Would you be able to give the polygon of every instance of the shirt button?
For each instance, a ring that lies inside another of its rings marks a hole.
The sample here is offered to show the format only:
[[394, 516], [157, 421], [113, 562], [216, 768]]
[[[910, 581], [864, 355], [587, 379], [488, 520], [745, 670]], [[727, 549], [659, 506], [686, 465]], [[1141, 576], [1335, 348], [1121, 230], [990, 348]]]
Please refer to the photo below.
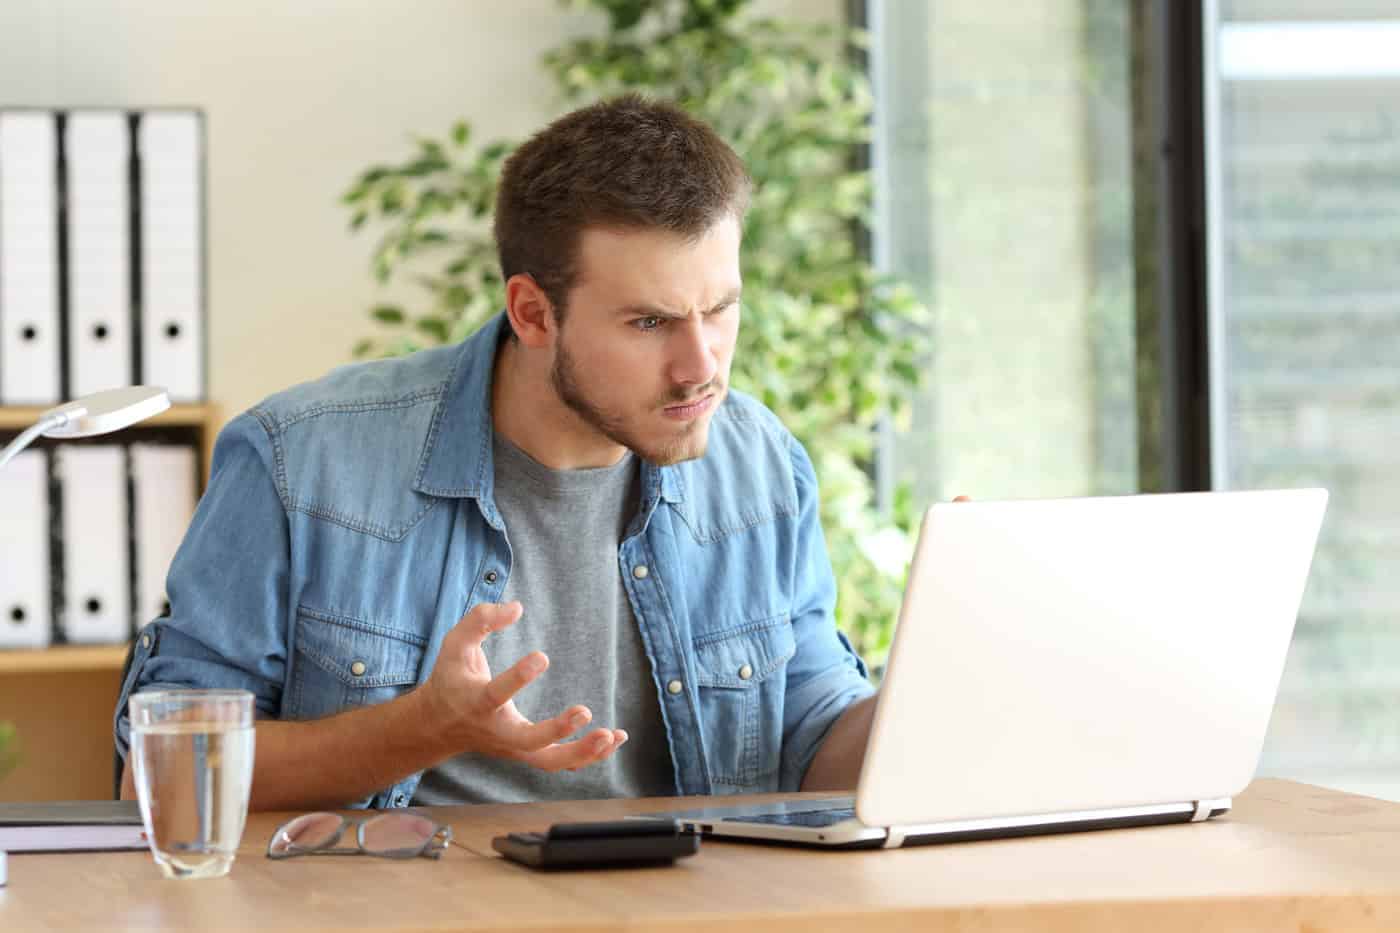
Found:
[[753, 673], [752, 667], [748, 664], [743, 664], [738, 671], [738, 675], [740, 679], [747, 680], [751, 678]]
[[633, 568], [633, 577], [639, 580], [644, 579], [650, 574], [647, 565], [638, 565]]
[[396, 795], [393, 802], [394, 806], [401, 807], [406, 806], [406, 801], [404, 795], [401, 793]]
[[498, 578], [497, 571], [491, 570], [485, 574], [485, 579], [487, 583], [494, 584]]
[[143, 648], [149, 648], [151, 643], [151, 639], [149, 635], [143, 635], [141, 639], [141, 643]]
[[351, 673], [355, 676], [362, 676], [366, 671], [366, 666], [364, 662], [360, 661], [356, 661], [350, 666]]
[[681, 680], [673, 680], [668, 683], [666, 688], [669, 693], [673, 695], [679, 694], [684, 690]]

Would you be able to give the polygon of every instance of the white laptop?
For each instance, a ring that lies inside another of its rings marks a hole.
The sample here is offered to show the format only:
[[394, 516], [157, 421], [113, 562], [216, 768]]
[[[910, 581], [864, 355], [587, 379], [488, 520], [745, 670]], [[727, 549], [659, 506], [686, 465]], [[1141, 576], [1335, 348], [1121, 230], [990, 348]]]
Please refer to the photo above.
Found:
[[924, 517], [855, 797], [808, 799], [767, 806], [719, 807], [666, 813], [704, 834], [844, 848], [866, 848], [1204, 820], [1225, 812], [1254, 776], [1326, 504], [1325, 489], [936, 504]]

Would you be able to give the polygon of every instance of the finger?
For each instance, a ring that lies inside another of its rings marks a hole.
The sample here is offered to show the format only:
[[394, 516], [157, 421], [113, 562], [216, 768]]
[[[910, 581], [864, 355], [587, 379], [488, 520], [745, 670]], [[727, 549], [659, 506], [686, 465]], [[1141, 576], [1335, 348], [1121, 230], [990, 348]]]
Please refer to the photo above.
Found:
[[960, 495], [955, 497], [952, 501], [955, 502], [967, 502], [972, 500], [966, 495]]
[[549, 662], [546, 655], [537, 651], [530, 654], [520, 660], [510, 668], [490, 681], [483, 690], [483, 701], [486, 708], [493, 711], [505, 705], [516, 693], [534, 680], [547, 669]]
[[585, 757], [578, 763], [568, 767], [569, 771], [577, 771], [601, 762], [605, 760], [618, 750], [618, 745], [613, 731], [608, 729], [601, 729], [596, 731], [583, 741], [584, 747], [583, 753]]
[[573, 742], [554, 744], [525, 756], [524, 760], [531, 765], [548, 771], [573, 770], [588, 766], [608, 757], [616, 749], [611, 729], [597, 729], [585, 737]]
[[511, 737], [512, 744], [522, 753], [532, 753], [564, 740], [586, 726], [591, 720], [591, 712], [586, 706], [575, 706], [554, 718], [536, 723], [525, 722]]
[[465, 647], [479, 646], [491, 634], [513, 625], [522, 616], [523, 608], [517, 600], [506, 604], [480, 603], [464, 616], [454, 628], [452, 635], [460, 631]]

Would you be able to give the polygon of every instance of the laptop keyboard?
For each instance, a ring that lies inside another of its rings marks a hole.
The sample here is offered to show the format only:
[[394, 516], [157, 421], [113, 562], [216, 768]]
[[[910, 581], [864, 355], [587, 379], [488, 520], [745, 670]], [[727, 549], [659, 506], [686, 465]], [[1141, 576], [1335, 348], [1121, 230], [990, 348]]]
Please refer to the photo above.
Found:
[[818, 828], [831, 826], [846, 820], [855, 819], [855, 812], [853, 808], [840, 808], [752, 815], [739, 817], [729, 817], [728, 821]]

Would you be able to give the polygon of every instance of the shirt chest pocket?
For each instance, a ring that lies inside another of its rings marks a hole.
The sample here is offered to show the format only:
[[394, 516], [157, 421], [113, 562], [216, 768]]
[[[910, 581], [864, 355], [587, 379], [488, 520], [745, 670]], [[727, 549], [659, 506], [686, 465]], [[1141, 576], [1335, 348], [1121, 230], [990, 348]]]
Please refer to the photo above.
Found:
[[373, 705], [395, 698], [416, 684], [426, 644], [424, 639], [412, 632], [393, 632], [359, 621], [303, 608], [298, 611], [294, 671], [290, 687], [291, 707], [287, 712], [291, 719], [314, 719], [330, 715], [350, 707]]
[[783, 700], [787, 664], [796, 652], [795, 640], [786, 614], [751, 624], [733, 633], [704, 636], [695, 640], [696, 674], [706, 755], [715, 794], [777, 789], [783, 733]]

